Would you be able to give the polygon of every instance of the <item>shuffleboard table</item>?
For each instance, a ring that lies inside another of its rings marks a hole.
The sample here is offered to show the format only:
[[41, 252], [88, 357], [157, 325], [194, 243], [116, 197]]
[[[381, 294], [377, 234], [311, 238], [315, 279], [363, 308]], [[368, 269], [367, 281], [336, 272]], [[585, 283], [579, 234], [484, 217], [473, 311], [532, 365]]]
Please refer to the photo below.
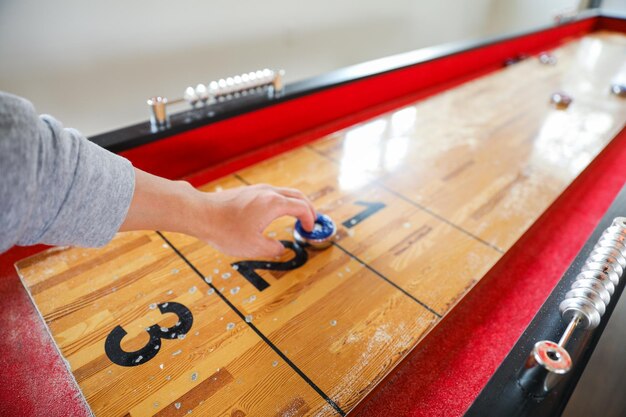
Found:
[[[573, 371], [544, 397], [517, 390], [512, 373], [523, 364], [538, 334], [555, 338], [567, 327], [554, 304], [568, 275], [562, 277], [600, 220], [626, 180], [626, 93], [620, 89], [626, 81], [626, 18], [591, 13], [535, 31], [481, 41], [429, 48], [353, 66], [297, 83], [282, 85], [280, 71], [253, 73], [186, 90], [185, 97], [192, 106], [176, 113], [167, 110], [174, 100], [151, 98], [152, 120], [89, 138], [94, 142], [130, 159], [136, 167], [167, 178], [184, 179], [208, 193], [261, 182], [298, 188], [338, 225], [331, 247], [321, 251], [294, 242], [292, 218], [279, 218], [265, 231], [288, 249], [280, 259], [235, 259], [191, 237], [159, 230], [120, 233], [105, 248], [14, 248], [0, 256], [0, 322], [4, 335], [0, 340], [0, 414], [55, 416], [331, 416], [512, 415], [552, 415], [561, 413], [604, 327], [575, 333], [572, 352]], [[609, 214], [626, 216], [624, 192]], [[607, 321], [623, 287], [620, 282], [603, 320]], [[537, 331], [535, 322], [550, 316], [551, 329]]]

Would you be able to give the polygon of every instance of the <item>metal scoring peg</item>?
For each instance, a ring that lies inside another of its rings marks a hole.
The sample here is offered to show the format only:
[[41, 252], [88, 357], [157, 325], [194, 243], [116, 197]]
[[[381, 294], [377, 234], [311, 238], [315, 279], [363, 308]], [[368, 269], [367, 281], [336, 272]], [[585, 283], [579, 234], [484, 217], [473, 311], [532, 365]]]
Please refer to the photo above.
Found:
[[567, 94], [563, 92], [554, 92], [550, 97], [550, 103], [556, 108], [560, 110], [564, 110], [568, 108], [573, 101], [572, 97]]
[[196, 89], [190, 86], [185, 90], [183, 99], [188, 102], [190, 105], [195, 106], [198, 101], [199, 101], [199, 97], [197, 93], [196, 94]]
[[535, 397], [545, 396], [571, 368], [572, 360], [566, 349], [567, 344], [576, 329], [593, 329], [599, 325], [614, 292], [621, 279], [626, 267], [626, 217], [617, 217], [603, 233], [586, 260], [570, 289], [559, 306], [561, 316], [568, 324], [558, 344], [547, 340], [536, 342], [522, 369], [518, 372], [518, 384], [526, 392]]
[[622, 98], [626, 98], [626, 83], [612, 83], [610, 89], [611, 93], [614, 95]]
[[198, 84], [194, 90], [195, 94], [198, 99], [202, 104], [206, 104], [210, 97], [208, 88], [203, 84]]
[[538, 55], [538, 59], [541, 64], [545, 65], [549, 65], [553, 66], [557, 64], [558, 60], [554, 54], [550, 52], [543, 52]]

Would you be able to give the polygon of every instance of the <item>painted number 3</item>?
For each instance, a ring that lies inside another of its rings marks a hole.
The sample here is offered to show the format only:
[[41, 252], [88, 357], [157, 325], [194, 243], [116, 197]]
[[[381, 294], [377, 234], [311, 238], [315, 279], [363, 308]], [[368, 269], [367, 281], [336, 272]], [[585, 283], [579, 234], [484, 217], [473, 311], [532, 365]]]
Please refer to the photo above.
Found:
[[127, 334], [126, 330], [118, 324], [107, 337], [105, 344], [105, 352], [108, 358], [115, 364], [128, 367], [140, 365], [148, 361], [157, 355], [161, 347], [162, 339], [174, 339], [186, 334], [191, 328], [193, 323], [193, 317], [191, 311], [182, 304], [173, 302], [157, 304], [161, 314], [170, 313], [174, 313], [178, 318], [177, 322], [174, 326], [166, 328], [155, 324], [146, 329], [150, 338], [147, 344], [139, 350], [131, 352], [124, 351], [121, 346], [121, 341]]

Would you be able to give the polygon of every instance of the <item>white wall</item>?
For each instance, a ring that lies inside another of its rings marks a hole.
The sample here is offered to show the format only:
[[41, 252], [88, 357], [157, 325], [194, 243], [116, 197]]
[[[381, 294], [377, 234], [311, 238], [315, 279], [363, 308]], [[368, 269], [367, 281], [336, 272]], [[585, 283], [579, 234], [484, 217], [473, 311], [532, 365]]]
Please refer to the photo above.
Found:
[[575, 8], [579, 0], [429, 0], [357, 0], [347, 1], [319, 0], [306, 2], [281, 0], [250, 1], [146, 0], [95, 2], [80, 0], [39, 1], [31, 0], [0, 0], [0, 89], [24, 96], [34, 102], [39, 111], [50, 113], [87, 134], [104, 131], [145, 119], [149, 113], [144, 100], [152, 95], [181, 96], [185, 86], [265, 67], [286, 69], [288, 80], [300, 79], [355, 63], [431, 45], [523, 29], [552, 21], [554, 14]]
[[603, 0], [601, 5], [601, 9], [609, 11], [614, 12], [626, 13], [626, 0]]

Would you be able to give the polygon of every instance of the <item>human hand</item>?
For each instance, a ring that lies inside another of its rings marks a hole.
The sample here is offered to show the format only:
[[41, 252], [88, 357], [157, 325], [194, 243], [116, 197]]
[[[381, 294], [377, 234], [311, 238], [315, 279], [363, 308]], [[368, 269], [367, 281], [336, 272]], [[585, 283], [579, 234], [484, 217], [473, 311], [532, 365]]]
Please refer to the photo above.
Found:
[[202, 193], [196, 205], [199, 220], [197, 229], [187, 232], [205, 241], [228, 255], [250, 258], [254, 257], [269, 258], [281, 255], [284, 251], [283, 245], [278, 241], [265, 236], [263, 232], [271, 222], [280, 217], [288, 215], [298, 218], [307, 232], [313, 229], [316, 216], [315, 209], [313, 205], [303, 193], [296, 189], [276, 187], [264, 184], [260, 184], [221, 191], [213, 193]]
[[239, 257], [269, 258], [281, 255], [285, 249], [281, 243], [263, 235], [263, 231], [274, 220], [285, 215], [294, 216], [300, 220], [305, 230], [310, 231], [314, 226], [316, 215], [314, 207], [302, 192], [294, 189], [275, 187], [263, 184], [237, 188], [212, 193], [200, 192], [184, 181], [172, 181], [152, 175], [135, 168], [135, 188], [133, 198], [126, 218], [119, 231], [140, 230], [156, 230], [185, 233], [205, 241], [226, 254]]

